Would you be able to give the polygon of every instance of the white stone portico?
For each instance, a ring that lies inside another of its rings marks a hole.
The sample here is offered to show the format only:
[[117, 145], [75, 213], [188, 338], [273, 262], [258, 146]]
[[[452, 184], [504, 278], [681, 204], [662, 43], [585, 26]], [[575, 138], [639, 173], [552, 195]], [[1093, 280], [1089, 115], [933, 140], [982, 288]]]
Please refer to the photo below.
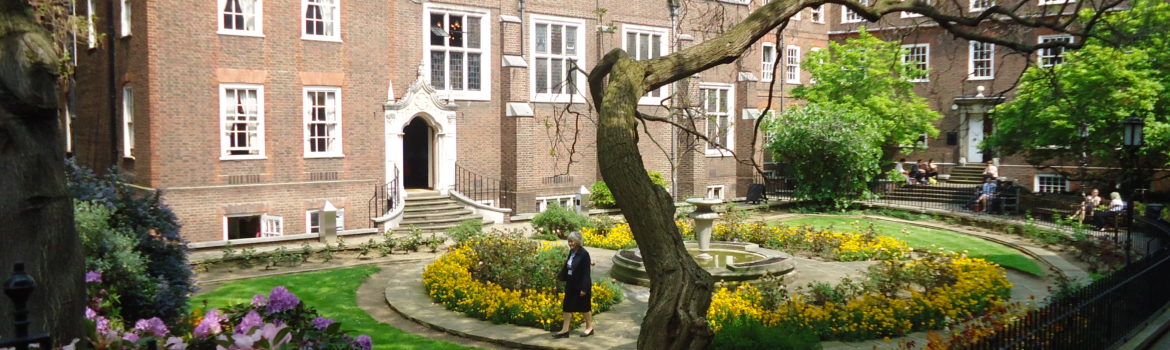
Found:
[[[421, 64], [418, 78], [413, 82], [401, 99], [395, 100], [392, 84], [388, 90], [388, 99], [384, 105], [386, 154], [385, 167], [387, 181], [389, 182], [401, 177], [404, 161], [404, 128], [416, 117], [421, 118], [429, 126], [432, 133], [429, 147], [430, 157], [430, 187], [446, 196], [455, 182], [456, 142], [456, 106], [454, 102], [436, 94], [436, 92], [425, 79]], [[406, 196], [404, 181], [397, 181], [398, 192]]]

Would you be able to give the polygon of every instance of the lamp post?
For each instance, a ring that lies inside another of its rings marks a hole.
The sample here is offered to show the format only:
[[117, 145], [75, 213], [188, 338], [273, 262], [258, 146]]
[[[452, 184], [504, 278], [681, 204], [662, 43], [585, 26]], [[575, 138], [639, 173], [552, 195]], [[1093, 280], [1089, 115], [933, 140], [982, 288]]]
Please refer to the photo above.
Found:
[[1130, 160], [1127, 178], [1125, 182], [1128, 186], [1129, 202], [1126, 206], [1127, 224], [1127, 235], [1125, 252], [1127, 265], [1131, 262], [1132, 238], [1134, 208], [1137, 190], [1137, 177], [1135, 173], [1137, 165], [1137, 151], [1143, 146], [1143, 131], [1144, 123], [1140, 117], [1130, 116], [1123, 121], [1124, 130], [1123, 139], [1123, 145], [1129, 156]]

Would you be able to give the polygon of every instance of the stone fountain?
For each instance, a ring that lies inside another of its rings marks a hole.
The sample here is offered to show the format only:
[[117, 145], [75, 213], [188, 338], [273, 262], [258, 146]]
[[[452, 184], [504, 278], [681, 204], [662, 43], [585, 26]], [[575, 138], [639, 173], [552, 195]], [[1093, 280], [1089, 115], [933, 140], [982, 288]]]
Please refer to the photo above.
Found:
[[[686, 201], [697, 208], [688, 216], [694, 220], [694, 231], [698, 242], [685, 242], [689, 252], [698, 264], [710, 273], [716, 281], [729, 282], [743, 282], [755, 280], [768, 274], [775, 275], [789, 274], [795, 272], [795, 261], [790, 254], [774, 250], [762, 248], [752, 243], [711, 241], [714, 223], [720, 216], [712, 207], [723, 203], [723, 200], [691, 198]], [[611, 274], [614, 279], [627, 283], [649, 286], [649, 279], [638, 248], [620, 250], [613, 258], [614, 264]]]

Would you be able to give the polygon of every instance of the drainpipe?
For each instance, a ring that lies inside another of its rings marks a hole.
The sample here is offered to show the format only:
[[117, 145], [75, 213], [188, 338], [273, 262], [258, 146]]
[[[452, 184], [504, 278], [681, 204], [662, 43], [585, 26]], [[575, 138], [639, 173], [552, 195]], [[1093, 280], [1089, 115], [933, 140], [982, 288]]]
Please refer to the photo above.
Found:
[[119, 138], [118, 132], [120, 119], [118, 115], [117, 95], [117, 83], [115, 59], [115, 50], [116, 36], [114, 19], [115, 17], [115, 5], [118, 0], [110, 0], [106, 13], [107, 29], [108, 35], [107, 60], [109, 80], [108, 81], [108, 92], [110, 119], [109, 132], [110, 130], [111, 160], [113, 166], [119, 165], [121, 153], [119, 147]]
[[[670, 170], [671, 182], [671, 196], [677, 200], [678, 196], [678, 188], [677, 184], [678, 180], [677, 174], [678, 162], [677, 152], [678, 136], [678, 131], [676, 127], [671, 127], [671, 150], [669, 155], [671, 168]], [[677, 52], [679, 48], [678, 39], [679, 36], [677, 19], [679, 6], [678, 0], [670, 0], [668, 3], [669, 16], [671, 25], [671, 52]], [[680, 112], [679, 105], [680, 107], [679, 98], [671, 98], [671, 104], [675, 106], [669, 113], [673, 116], [678, 116]], [[671, 90], [678, 96], [679, 91], [677, 82], [671, 82]], [[686, 108], [685, 104], [682, 104], [682, 108]]]

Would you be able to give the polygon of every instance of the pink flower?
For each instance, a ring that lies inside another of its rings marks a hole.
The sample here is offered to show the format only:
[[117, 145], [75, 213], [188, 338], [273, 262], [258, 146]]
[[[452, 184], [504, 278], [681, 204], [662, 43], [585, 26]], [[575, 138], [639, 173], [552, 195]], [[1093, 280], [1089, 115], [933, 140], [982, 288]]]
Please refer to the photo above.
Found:
[[134, 329], [143, 335], [159, 338], [165, 337], [169, 334], [169, 330], [163, 321], [157, 317], [152, 317], [154, 318], [138, 320], [135, 325]]
[[164, 348], [170, 350], [186, 350], [187, 345], [182, 338], [176, 337], [171, 337], [167, 339], [164, 345]]
[[236, 333], [247, 333], [253, 328], [261, 325], [264, 322], [258, 312], [254, 310], [251, 310], [245, 315], [239, 324], [236, 328]]
[[268, 304], [268, 300], [266, 296], [258, 294], [253, 297], [253, 298], [251, 302], [251, 305], [258, 308], [266, 306]]
[[85, 310], [85, 314], [87, 319], [94, 319], [98, 316], [96, 311], [91, 308], [87, 306]]
[[263, 326], [260, 333], [263, 339], [267, 339], [271, 349], [275, 349], [280, 348], [280, 346], [291, 341], [291, 333], [285, 333], [283, 337], [279, 339], [276, 338], [286, 326], [283, 324], [272, 324], [270, 323]]
[[90, 271], [85, 274], [85, 282], [88, 283], [101, 283], [102, 281], [102, 275], [100, 272], [96, 271]]
[[222, 325], [220, 324], [224, 319], [224, 317], [220, 315], [217, 309], [211, 309], [204, 317], [200, 324], [196, 326], [193, 332], [196, 337], [201, 338], [205, 338], [210, 335], [219, 334], [222, 330]]
[[126, 332], [122, 337], [122, 339], [133, 343], [133, 342], [137, 342], [139, 340], [139, 336], [137, 334], [130, 332]]

